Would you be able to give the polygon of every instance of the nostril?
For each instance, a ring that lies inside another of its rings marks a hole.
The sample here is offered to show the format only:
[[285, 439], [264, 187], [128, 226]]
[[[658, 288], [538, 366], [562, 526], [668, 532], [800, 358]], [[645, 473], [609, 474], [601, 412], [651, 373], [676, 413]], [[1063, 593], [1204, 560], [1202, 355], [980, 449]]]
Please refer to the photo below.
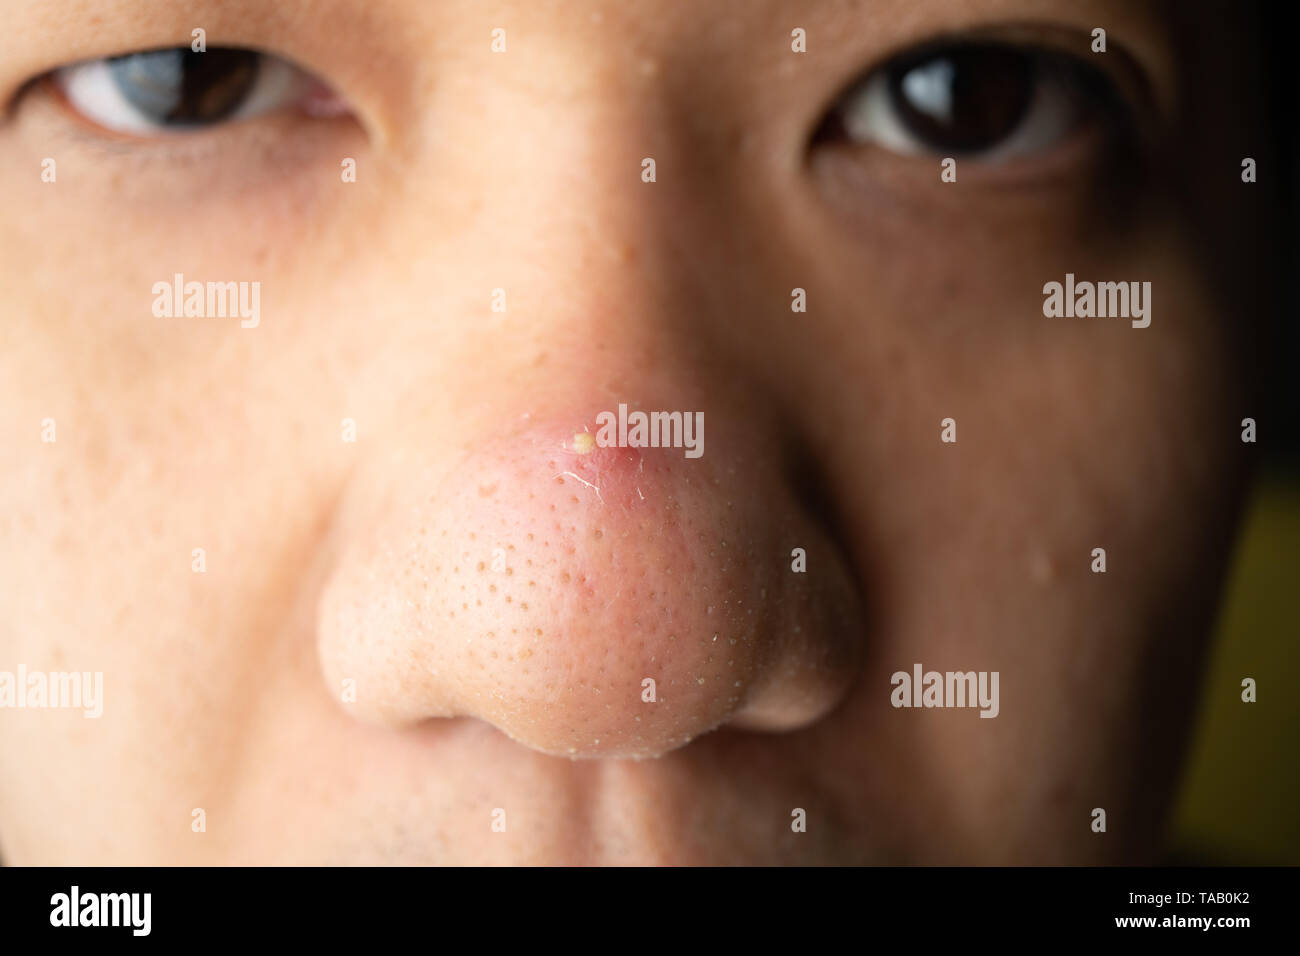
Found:
[[572, 756], [657, 756], [726, 722], [774, 731], [804, 725], [833, 707], [853, 676], [853, 654], [860, 632], [852, 586], [843, 572], [802, 577], [789, 570], [789, 542], [800, 539], [828, 551], [823, 534], [777, 471], [750, 468], [744, 489], [732, 481], [737, 465], [757, 459], [720, 443], [697, 460], [670, 449], [607, 447], [581, 437], [593, 431], [534, 422], [528, 433], [481, 444], [431, 492], [398, 476], [368, 535], [348, 544], [321, 599], [317, 649], [328, 681], [356, 680], [358, 718], [406, 727], [435, 717], [476, 716], [537, 751]]

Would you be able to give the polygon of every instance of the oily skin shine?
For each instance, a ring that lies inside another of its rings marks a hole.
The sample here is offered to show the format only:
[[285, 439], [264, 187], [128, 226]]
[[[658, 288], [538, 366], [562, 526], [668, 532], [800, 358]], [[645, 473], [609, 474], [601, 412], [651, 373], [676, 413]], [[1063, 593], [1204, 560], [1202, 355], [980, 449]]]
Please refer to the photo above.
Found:
[[[13, 27], [0, 41], [0, 282], [6, 305], [0, 364], [0, 577], [0, 667], [103, 671], [105, 712], [0, 711], [0, 859], [21, 864], [334, 863], [1130, 862], [1150, 858], [1175, 777], [1202, 644], [1244, 479], [1233, 428], [1245, 401], [1230, 335], [1244, 278], [1203, 269], [1191, 237], [1209, 216], [1225, 238], [1249, 233], [1196, 153], [1111, 221], [1099, 182], [1079, 167], [1025, 180], [963, 164], [957, 185], [940, 185], [937, 161], [808, 146], [824, 108], [862, 71], [944, 31], [1028, 21], [1086, 34], [1102, 18], [1164, 92], [1177, 85], [1169, 40], [1147, 3], [808, 3], [795, 24], [776, 2], [459, 2], [102, 4], [88, 23], [75, 4], [0, 2]], [[349, 117], [270, 116], [162, 144], [114, 144], [25, 81], [66, 62], [181, 42], [201, 22], [211, 45], [258, 45], [316, 72], [354, 107]], [[1069, 273], [1153, 282], [1158, 307], [1150, 329], [1043, 318], [1042, 283]], [[705, 412], [707, 453], [692, 461], [675, 449], [605, 449], [574, 440], [617, 404]], [[1001, 714], [891, 709], [889, 675], [919, 661], [931, 669], [1000, 671]], [[262, 322], [151, 318], [150, 287], [178, 272], [200, 280], [261, 281]], [[1244, 117], [1229, 87], [1173, 120], [1171, 141], [1232, 141]], [[1111, 831], [1101, 840], [1087, 827], [1092, 807], [1107, 807]], [[808, 29], [809, 54], [789, 53], [791, 27]], [[1091, 575], [1089, 551], [1102, 546], [1112, 570]], [[957, 444], [939, 442], [940, 420], [957, 419]], [[45, 156], [59, 161], [56, 185], [38, 179]], [[357, 183], [340, 183], [342, 158], [357, 159]], [[792, 288], [808, 290], [808, 312], [790, 312]], [[1199, 72], [1230, 77], [1211, 49]], [[508, 52], [489, 51], [495, 26], [507, 28]], [[640, 181], [644, 156], [657, 159], [657, 183]], [[44, 418], [57, 421], [57, 443], [39, 441]], [[807, 833], [790, 832], [793, 809], [807, 811]], [[791, 572], [792, 549], [807, 551], [807, 573]]]

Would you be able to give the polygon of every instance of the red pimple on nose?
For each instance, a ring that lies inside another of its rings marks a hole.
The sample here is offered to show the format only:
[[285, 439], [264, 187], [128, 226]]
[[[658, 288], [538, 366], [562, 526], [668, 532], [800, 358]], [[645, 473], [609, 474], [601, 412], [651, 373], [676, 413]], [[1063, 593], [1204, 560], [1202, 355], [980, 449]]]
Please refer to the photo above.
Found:
[[[601, 446], [590, 432], [584, 431], [574, 434], [564, 445], [564, 453], [556, 459], [556, 478], [563, 481], [574, 481], [590, 490], [602, 503], [621, 502], [629, 504], [647, 499], [642, 487], [650, 481], [648, 473], [661, 477], [671, 469], [667, 462], [657, 465], [646, 462], [646, 451], [638, 448]], [[671, 449], [664, 449], [665, 454], [671, 454]]]

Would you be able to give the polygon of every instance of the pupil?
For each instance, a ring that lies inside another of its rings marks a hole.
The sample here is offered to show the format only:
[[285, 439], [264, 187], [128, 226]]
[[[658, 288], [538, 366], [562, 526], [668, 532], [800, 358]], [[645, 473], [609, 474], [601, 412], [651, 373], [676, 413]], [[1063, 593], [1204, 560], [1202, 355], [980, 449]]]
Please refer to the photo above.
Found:
[[889, 74], [889, 92], [898, 116], [911, 133], [926, 143], [954, 152], [977, 151], [991, 148], [1012, 133], [1024, 119], [1034, 94], [1035, 66], [1028, 55], [1010, 49], [974, 47], [946, 52], [898, 67]]
[[125, 98], [151, 121], [161, 124], [183, 125], [215, 122], [227, 117], [238, 109], [255, 84], [261, 55], [252, 51], [220, 48], [198, 53], [184, 47], [115, 57], [108, 61], [115, 83]]

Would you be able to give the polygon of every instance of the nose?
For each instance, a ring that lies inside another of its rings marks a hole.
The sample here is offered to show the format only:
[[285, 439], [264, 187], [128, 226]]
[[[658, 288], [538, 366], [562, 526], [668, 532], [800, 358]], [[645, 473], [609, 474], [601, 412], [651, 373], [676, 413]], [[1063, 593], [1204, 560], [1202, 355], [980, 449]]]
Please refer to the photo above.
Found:
[[[827, 532], [789, 479], [769, 424], [745, 419], [736, 408], [607, 408], [595, 401], [519, 418], [511, 428], [477, 438], [449, 468], [404, 466], [377, 518], [343, 550], [321, 599], [317, 648], [331, 690], [355, 681], [355, 717], [400, 728], [440, 718], [476, 717], [536, 751], [574, 757], [654, 757], [724, 724], [761, 731], [795, 730], [833, 709], [852, 679], [862, 631], [855, 590]], [[678, 412], [708, 426], [689, 449], [677, 416], [660, 416], [656, 434], [637, 433], [638, 411]], [[812, 570], [797, 571], [796, 548], [811, 556]]]
[[[397, 451], [387, 465], [374, 455], [361, 462], [335, 519], [332, 567], [318, 605], [317, 650], [331, 697], [353, 688], [344, 705], [356, 718], [400, 729], [449, 718], [477, 718], [538, 752], [575, 757], [654, 757], [725, 724], [751, 731], [788, 731], [815, 721], [836, 706], [853, 679], [863, 627], [856, 586], [804, 477], [807, 470], [790, 449], [804, 444], [778, 423], [792, 417], [770, 407], [725, 345], [750, 302], [714, 295], [717, 276], [735, 273], [734, 264], [704, 262], [736, 246], [717, 217], [716, 177], [682, 174], [652, 186], [628, 175], [651, 140], [665, 168], [710, 163], [711, 140], [697, 143], [689, 123], [643, 131], [633, 121], [664, 110], [619, 109], [632, 131], [538, 100], [527, 85], [487, 85], [486, 108], [505, 130], [523, 128], [549, 149], [435, 153], [435, 186], [411, 198], [422, 223], [451, 219], [461, 226], [428, 262], [456, 288], [493, 287], [490, 266], [511, 271], [511, 309], [495, 332], [478, 319], [429, 324], [427, 303], [405, 328], [442, 338], [417, 351], [458, 377], [456, 387], [428, 388], [436, 373], [424, 377], [421, 397], [399, 407], [408, 420], [428, 392], [439, 410], [382, 445]], [[471, 218], [433, 215], [449, 184], [484, 181]], [[584, 86], [585, 102], [638, 104], [645, 92]], [[433, 311], [457, 316], [454, 301]]]

